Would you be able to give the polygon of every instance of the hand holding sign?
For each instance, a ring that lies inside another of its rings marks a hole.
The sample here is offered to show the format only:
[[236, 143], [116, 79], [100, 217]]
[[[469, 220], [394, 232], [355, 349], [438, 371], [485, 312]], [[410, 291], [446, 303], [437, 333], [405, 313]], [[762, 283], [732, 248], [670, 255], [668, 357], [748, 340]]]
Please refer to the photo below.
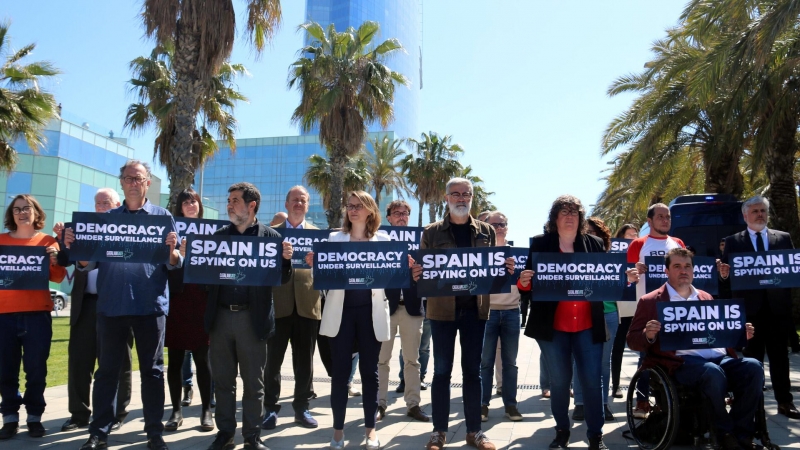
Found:
[[47, 247], [46, 249], [46, 253], [49, 254], [50, 258], [50, 264], [53, 265], [58, 265], [57, 257], [58, 253], [58, 250], [54, 247]]
[[307, 253], [305, 259], [306, 265], [313, 268], [314, 253], [315, 252], [311, 251]]
[[519, 281], [520, 281], [521, 286], [526, 287], [528, 287], [532, 278], [534, 274], [534, 270], [523, 270], [520, 275]]
[[291, 243], [284, 241], [282, 243], [282, 256], [284, 259], [291, 260], [291, 259], [293, 252], [293, 247]]
[[747, 339], [748, 340], [752, 339], [754, 335], [754, 326], [750, 323], [746, 323], [746, 327]]
[[657, 320], [651, 320], [647, 322], [645, 329], [645, 336], [649, 341], [653, 341], [661, 329], [661, 323]]
[[514, 257], [510, 257], [506, 258], [505, 263], [507, 269], [510, 275], [513, 275], [515, 271], [515, 262]]
[[177, 265], [181, 257], [180, 252], [176, 251], [176, 247], [178, 244], [178, 236], [175, 231], [168, 233], [165, 243], [170, 248], [169, 261], [170, 265]]
[[716, 261], [719, 274], [720, 278], [724, 279], [723, 280], [728, 278], [730, 273], [730, 265], [725, 263], [722, 263], [721, 260], [717, 259]]

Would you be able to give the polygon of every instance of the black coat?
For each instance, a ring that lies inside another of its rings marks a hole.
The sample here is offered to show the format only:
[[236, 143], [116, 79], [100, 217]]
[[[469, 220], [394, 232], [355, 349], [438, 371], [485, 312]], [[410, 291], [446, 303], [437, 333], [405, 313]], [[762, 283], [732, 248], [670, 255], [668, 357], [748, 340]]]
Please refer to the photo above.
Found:
[[[412, 282], [411, 287], [402, 289], [404, 305], [408, 314], [412, 316], [420, 316], [426, 314], [422, 304], [422, 300], [417, 294], [416, 283]], [[385, 295], [389, 302], [390, 311], [390, 315], [395, 313], [399, 305], [401, 289], [384, 289]]]
[[[271, 286], [248, 286], [247, 291], [249, 310], [253, 327], [259, 340], [266, 340], [274, 334], [275, 324], [272, 290]], [[210, 334], [213, 327], [218, 307], [220, 285], [211, 285], [207, 288], [209, 292], [205, 318], [205, 331]], [[287, 284], [291, 278], [293, 271], [290, 259], [282, 259], [282, 267], [281, 284]], [[276, 237], [282, 237], [275, 230], [259, 222], [259, 228], [257, 236]], [[215, 235], [229, 235], [232, 228], [230, 224], [216, 230]]]
[[[535, 296], [531, 301], [529, 317], [525, 330], [525, 335], [532, 338], [549, 342], [553, 339], [554, 332], [553, 325], [555, 315], [559, 302], [536, 301]], [[594, 343], [606, 342], [609, 338], [603, 310], [603, 301], [591, 301], [592, 333]], [[529, 252], [552, 252], [556, 253], [560, 251], [559, 238], [557, 233], [548, 233], [533, 237]], [[574, 243], [574, 252], [605, 252], [603, 241], [599, 238], [591, 235], [579, 234]], [[529, 257], [526, 263], [525, 270], [532, 270], [532, 261]]]

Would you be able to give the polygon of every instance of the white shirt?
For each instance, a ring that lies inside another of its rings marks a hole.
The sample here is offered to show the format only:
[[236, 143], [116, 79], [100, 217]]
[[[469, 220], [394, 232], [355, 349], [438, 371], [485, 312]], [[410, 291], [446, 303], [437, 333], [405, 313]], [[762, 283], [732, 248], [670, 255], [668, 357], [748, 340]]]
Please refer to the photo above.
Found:
[[285, 222], [285, 226], [286, 228], [299, 229], [304, 229], [304, 227], [305, 221], [303, 221], [296, 227], [292, 226], [288, 219]]
[[[757, 239], [756, 232], [748, 227], [747, 230], [750, 236], [752, 245], [754, 249], [758, 250], [757, 243]], [[765, 227], [761, 232], [761, 237], [764, 244], [764, 249], [768, 251], [769, 250], [769, 246], [767, 228]]]
[[[709, 360], [718, 358], [726, 355], [726, 350], [723, 348], [709, 348], [711, 349], [688, 350], [680, 350], [676, 351], [676, 355], [680, 356], [683, 355], [691, 355], [700, 357]], [[670, 284], [666, 283], [667, 290], [670, 296], [670, 301], [699, 301], [698, 292], [692, 285], [691, 287], [691, 293], [688, 298], [683, 298], [676, 290], [672, 288]]]
[[97, 294], [97, 278], [99, 269], [92, 269], [88, 274], [87, 279], [87, 283], [85, 293], [90, 294]]

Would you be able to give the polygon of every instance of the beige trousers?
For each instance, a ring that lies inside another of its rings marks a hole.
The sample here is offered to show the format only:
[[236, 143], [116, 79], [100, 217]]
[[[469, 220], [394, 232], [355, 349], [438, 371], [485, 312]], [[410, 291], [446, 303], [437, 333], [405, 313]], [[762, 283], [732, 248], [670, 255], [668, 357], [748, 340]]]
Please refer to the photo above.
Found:
[[390, 317], [390, 339], [382, 343], [378, 361], [379, 384], [378, 402], [380, 406], [387, 407], [388, 383], [395, 336], [399, 331], [404, 363], [404, 374], [405, 386], [404, 398], [408, 410], [409, 409], [420, 404], [420, 375], [419, 352], [424, 316], [410, 316], [404, 306], [400, 305]]

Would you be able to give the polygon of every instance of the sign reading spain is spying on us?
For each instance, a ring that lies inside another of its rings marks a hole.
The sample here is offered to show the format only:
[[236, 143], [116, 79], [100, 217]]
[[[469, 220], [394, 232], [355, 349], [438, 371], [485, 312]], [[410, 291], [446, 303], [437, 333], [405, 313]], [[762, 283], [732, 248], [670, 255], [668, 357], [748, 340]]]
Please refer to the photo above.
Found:
[[[695, 256], [693, 259], [693, 280], [692, 285], [697, 289], [702, 290], [712, 295], [718, 294], [718, 273], [716, 263], [716, 259], [712, 257]], [[662, 256], [645, 256], [645, 263], [647, 267], [647, 272], [645, 278], [645, 286], [647, 293], [657, 289], [667, 282], [667, 276], [665, 272], [665, 258]]]
[[184, 283], [250, 286], [277, 286], [281, 283], [282, 263], [282, 239], [275, 237], [243, 236], [239, 235], [216, 235], [212, 236], [188, 235], [186, 254], [184, 261]]
[[411, 278], [408, 257], [408, 246], [405, 242], [383, 241], [359, 242], [329, 242], [314, 242], [313, 249], [314, 253], [313, 286], [314, 290], [345, 289], [369, 289], [406, 288], [410, 286]]
[[579, 300], [602, 301], [617, 301], [623, 299], [623, 293], [627, 283], [626, 272], [626, 255], [621, 253], [539, 253], [535, 252], [530, 255], [531, 264], [534, 274], [532, 281], [532, 301], [570, 301]]
[[505, 265], [505, 259], [511, 255], [511, 246], [497, 247], [430, 249], [422, 249], [418, 251], [418, 261], [421, 265], [423, 270], [420, 278], [417, 282], [417, 292], [420, 297], [463, 296], [510, 292], [510, 285], [506, 284], [509, 274]]
[[47, 290], [49, 286], [49, 273], [50, 259], [46, 252], [46, 247], [38, 246], [9, 246], [1, 245], [0, 250], [0, 290]]
[[775, 250], [764, 252], [740, 253], [732, 253], [729, 258], [731, 283], [731, 290], [741, 290], [800, 287], [800, 251], [793, 249]]
[[656, 302], [658, 321], [663, 325], [658, 334], [661, 351], [706, 349], [711, 348], [742, 348], [746, 342], [746, 328], [743, 299], [726, 299], [725, 300]]
[[76, 239], [70, 246], [70, 258], [74, 261], [89, 261], [164, 264], [169, 261], [170, 248], [165, 243], [167, 235], [175, 230], [176, 226], [171, 216], [162, 215], [105, 213], [73, 212], [71, 225]]

